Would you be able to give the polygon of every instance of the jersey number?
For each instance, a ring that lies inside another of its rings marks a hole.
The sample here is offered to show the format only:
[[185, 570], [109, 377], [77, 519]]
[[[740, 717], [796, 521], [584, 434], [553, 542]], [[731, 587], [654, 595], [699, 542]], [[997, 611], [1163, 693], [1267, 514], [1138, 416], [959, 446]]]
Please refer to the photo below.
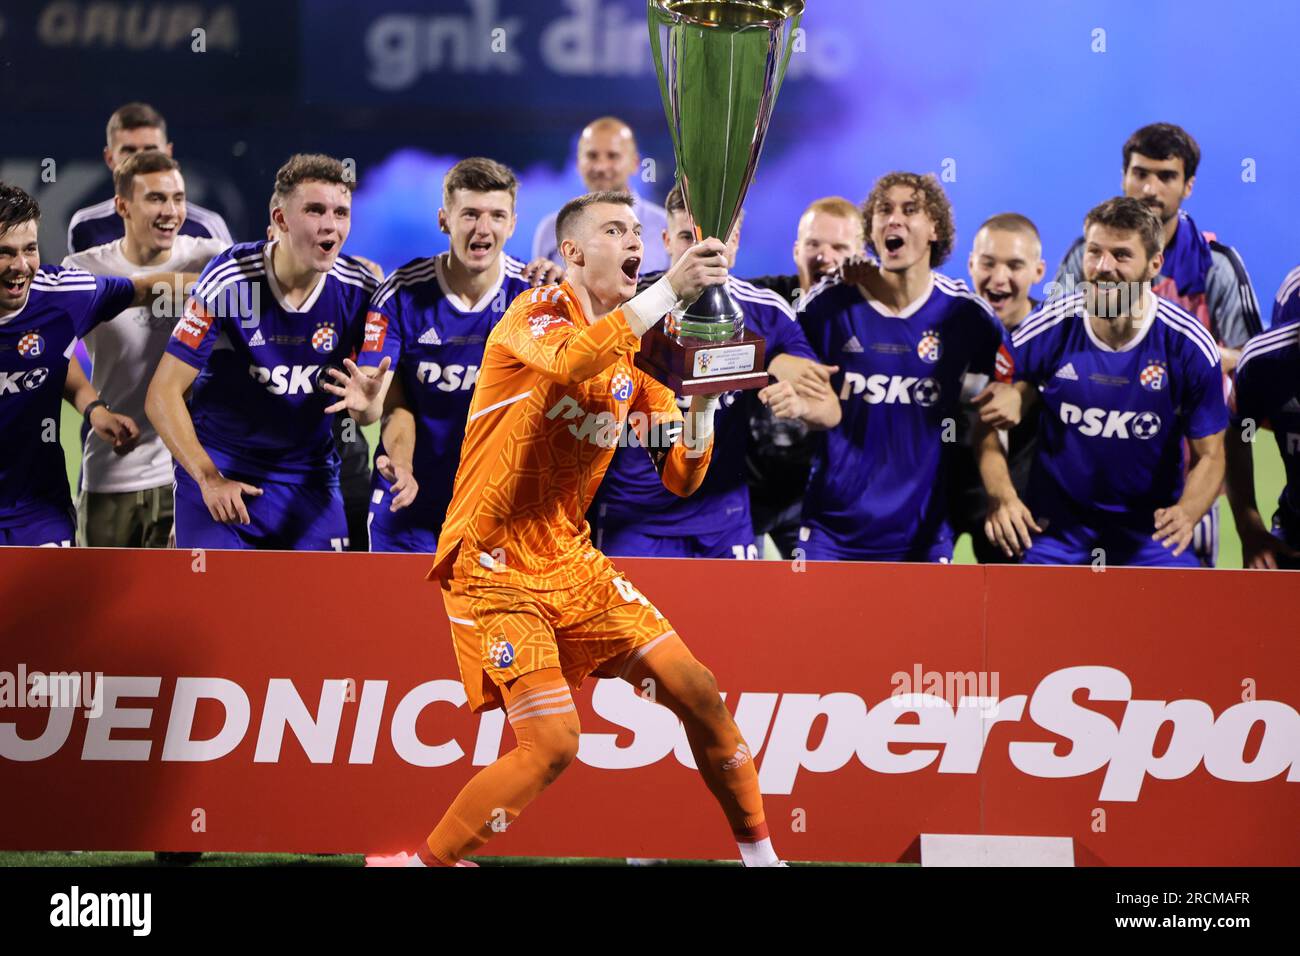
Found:
[[641, 595], [625, 578], [620, 577], [613, 579], [613, 584], [625, 601], [630, 602], [637, 602], [644, 606], [649, 606], [648, 599]]

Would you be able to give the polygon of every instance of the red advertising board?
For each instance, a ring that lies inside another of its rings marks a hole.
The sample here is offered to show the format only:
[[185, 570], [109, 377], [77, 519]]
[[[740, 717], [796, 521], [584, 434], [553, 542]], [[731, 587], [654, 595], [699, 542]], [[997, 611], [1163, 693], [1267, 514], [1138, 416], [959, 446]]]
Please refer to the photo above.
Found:
[[[764, 562], [628, 560], [618, 562], [713, 671], [755, 755], [775, 845], [786, 859], [887, 861], [905, 858], [921, 833], [1072, 836], [1079, 864], [1300, 864], [1300, 642], [1300, 579], [1290, 573]], [[354, 852], [412, 850], [474, 770], [513, 745], [500, 712], [467, 713], [438, 589], [423, 580], [427, 556], [0, 548], [0, 772], [4, 779], [0, 848]], [[729, 858], [736, 854], [724, 820], [700, 781], [676, 719], [620, 681], [590, 681], [578, 695], [583, 734], [576, 763], [486, 852], [527, 855]], [[70, 674], [85, 674], [83, 700], [69, 700]]]

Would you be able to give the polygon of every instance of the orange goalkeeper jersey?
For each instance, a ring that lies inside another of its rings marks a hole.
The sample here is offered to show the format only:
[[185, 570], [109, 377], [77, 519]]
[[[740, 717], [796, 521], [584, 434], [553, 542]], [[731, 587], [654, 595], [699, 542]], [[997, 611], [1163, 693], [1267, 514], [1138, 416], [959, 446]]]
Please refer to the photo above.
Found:
[[[610, 462], [626, 422], [644, 438], [646, 429], [682, 420], [672, 392], [632, 364], [640, 343], [620, 308], [590, 323], [570, 284], [534, 288], [518, 296], [488, 338], [470, 409], [452, 496], [429, 578], [451, 577], [458, 548], [472, 548], [495, 559], [494, 568], [514, 583], [543, 588], [571, 584], [573, 567], [593, 550], [585, 512]], [[664, 457], [661, 471], [665, 485], [678, 494], [691, 494], [703, 479], [713, 448], [693, 457], [677, 442]]]

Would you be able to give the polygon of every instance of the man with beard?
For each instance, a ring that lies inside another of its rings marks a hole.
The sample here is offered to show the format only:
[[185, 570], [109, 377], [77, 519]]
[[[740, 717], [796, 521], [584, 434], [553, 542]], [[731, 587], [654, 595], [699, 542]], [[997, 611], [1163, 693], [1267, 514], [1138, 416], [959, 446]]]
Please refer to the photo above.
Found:
[[[1228, 421], [1219, 353], [1213, 338], [1195, 317], [1151, 291], [1162, 265], [1162, 225], [1146, 203], [1118, 196], [1093, 208], [1085, 219], [1085, 290], [1053, 301], [1023, 321], [1012, 334], [1010, 354], [1003, 355], [998, 377], [1021, 384], [1000, 391], [997, 402], [1020, 396], [1044, 402], [1039, 445], [1024, 502], [1011, 482], [1004, 450], [995, 431], [979, 429], [980, 468], [993, 506], [986, 526], [989, 537], [1008, 554], [1022, 555], [1025, 563], [1196, 567], [1200, 563], [1190, 549], [1195, 527], [1216, 498], [1224, 476], [1224, 432]], [[1191, 448], [1191, 466], [1183, 472], [1183, 440]]]
[[[1202, 232], [1181, 205], [1192, 194], [1201, 153], [1195, 139], [1178, 125], [1157, 122], [1135, 131], [1123, 147], [1122, 194], [1139, 201], [1156, 214], [1162, 223], [1163, 264], [1151, 287], [1155, 294], [1194, 315], [1217, 341], [1225, 377], [1232, 374], [1244, 343], [1262, 331], [1258, 303], [1244, 263], [1235, 249], [1219, 241], [1213, 232]], [[1047, 297], [1073, 292], [1083, 275], [1084, 240], [1080, 238], [1067, 252]], [[1218, 508], [1216, 500], [1196, 530], [1193, 546], [1203, 565], [1214, 567], [1218, 550]]]

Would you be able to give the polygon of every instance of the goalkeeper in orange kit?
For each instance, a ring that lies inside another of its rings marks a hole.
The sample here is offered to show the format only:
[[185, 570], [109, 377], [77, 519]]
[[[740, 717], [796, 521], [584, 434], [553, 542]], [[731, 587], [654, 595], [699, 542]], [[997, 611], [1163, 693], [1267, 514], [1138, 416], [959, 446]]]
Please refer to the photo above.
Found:
[[[504, 706], [518, 745], [472, 777], [414, 856], [398, 855], [407, 865], [459, 865], [497, 831], [515, 819], [572, 761], [579, 747], [579, 722], [571, 692], [589, 675], [624, 678], [636, 687], [651, 679], [656, 698], [682, 721], [700, 773], [728, 819], [745, 865], [783, 865], [770, 846], [752, 754], [720, 697], [713, 674], [694, 658], [667, 620], [593, 547], [584, 515], [610, 461], [625, 421], [639, 432], [667, 488], [684, 497], [699, 487], [709, 465], [716, 395], [694, 397], [684, 419], [670, 390], [643, 373], [633, 363], [642, 335], [668, 313], [726, 278], [726, 246], [714, 238], [696, 244], [653, 287], [635, 294], [643, 243], [629, 194], [591, 193], [568, 202], [558, 214], [556, 233], [566, 267], [565, 282], [521, 293], [488, 338], [470, 411], [454, 491], [429, 577], [440, 582], [469, 704], [475, 712]], [[680, 438], [670, 443], [654, 438], [678, 431], [664, 426], [681, 421]]]

